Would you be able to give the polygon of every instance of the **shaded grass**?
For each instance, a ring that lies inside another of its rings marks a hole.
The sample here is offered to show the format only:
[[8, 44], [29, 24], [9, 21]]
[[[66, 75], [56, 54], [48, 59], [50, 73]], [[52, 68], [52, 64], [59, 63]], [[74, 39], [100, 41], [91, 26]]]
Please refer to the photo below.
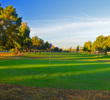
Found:
[[78, 53], [77, 54], [71, 53], [52, 53], [51, 58], [51, 64], [49, 63], [50, 61], [50, 54], [48, 53], [43, 53], [41, 54], [37, 53], [36, 55], [33, 53], [29, 54], [27, 54], [21, 57], [18, 58], [20, 59], [12, 59], [13, 57], [11, 59], [7, 57], [7, 60], [0, 60], [0, 82], [2, 83], [6, 83], [23, 85], [41, 87], [61, 88], [70, 89], [83, 89], [106, 90], [110, 90], [110, 62], [101, 62], [101, 60], [110, 60], [109, 56], [100, 55], [100, 58], [97, 57], [97, 55], [82, 54]]

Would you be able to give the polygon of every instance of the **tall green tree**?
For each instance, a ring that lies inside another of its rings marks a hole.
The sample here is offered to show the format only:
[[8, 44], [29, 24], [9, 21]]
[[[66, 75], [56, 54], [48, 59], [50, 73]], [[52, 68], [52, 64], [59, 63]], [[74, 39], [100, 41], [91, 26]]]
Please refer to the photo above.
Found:
[[84, 46], [83, 49], [83, 50], [86, 54], [87, 50], [87, 47]]
[[36, 55], [36, 49], [41, 50], [42, 46], [44, 45], [44, 41], [36, 36], [35, 36], [33, 37], [32, 38], [32, 44], [34, 48], [35, 52]]
[[88, 52], [90, 52], [91, 54], [92, 46], [92, 42], [90, 41], [88, 41], [84, 43], [83, 51]]
[[110, 51], [110, 36], [107, 36], [105, 42], [104, 40], [104, 45], [103, 50], [104, 48], [104, 52], [107, 56], [107, 52]]
[[40, 52], [40, 54], [42, 49], [43, 51], [44, 41], [43, 40], [39, 38], [38, 43], [39, 41], [39, 44], [37, 48]]
[[99, 35], [93, 43], [92, 47], [92, 51], [98, 51], [98, 58], [99, 56], [99, 52], [103, 53], [102, 52], [104, 51], [104, 47], [106, 44], [107, 37], [106, 37], [102, 35], [100, 37]]
[[70, 53], [71, 52], [73, 51], [71, 46], [69, 49]]
[[50, 49], [50, 45], [48, 41], [46, 41], [44, 45], [44, 50], [49, 50]]
[[27, 49], [25, 50], [29, 49], [31, 43], [30, 36], [30, 29], [28, 25], [27, 27], [27, 23], [22, 22], [22, 23], [19, 29], [19, 40], [21, 47], [21, 51], [23, 49]]
[[[3, 37], [4, 30], [3, 26], [3, 22], [1, 18], [0, 21], [0, 47], [1, 49], [3, 45], [5, 41], [5, 39]], [[1, 2], [0, 5], [0, 16], [2, 11], [3, 11], [3, 7], [1, 7]]]
[[32, 44], [34, 48], [35, 53], [36, 55], [36, 50], [39, 44], [38, 42], [38, 38], [39, 37], [35, 36], [33, 37], [32, 38]]
[[0, 28], [1, 26], [0, 33], [0, 44], [2, 48], [2, 49], [9, 50], [13, 48], [20, 48], [20, 45], [18, 41], [17, 42], [18, 39], [19, 27], [21, 24], [21, 17], [18, 17], [18, 14], [16, 13], [16, 9], [12, 7], [12, 5], [11, 5], [9, 6], [8, 6], [5, 8], [1, 10], [0, 15]]
[[79, 44], [76, 48], [77, 52], [79, 52]]

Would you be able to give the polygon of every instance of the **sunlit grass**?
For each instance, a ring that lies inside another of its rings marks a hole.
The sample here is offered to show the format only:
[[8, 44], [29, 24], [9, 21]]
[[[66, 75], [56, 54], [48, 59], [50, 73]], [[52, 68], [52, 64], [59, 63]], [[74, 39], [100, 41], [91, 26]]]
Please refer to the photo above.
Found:
[[[18, 57], [19, 58], [15, 59], [16, 57], [11, 57], [11, 59], [7, 57], [7, 61], [5, 58], [5, 60], [1, 59], [0, 62], [0, 82], [3, 83], [9, 83], [14, 84], [27, 85], [41, 87], [49, 87], [75, 89], [95, 89], [106, 90], [110, 90], [110, 60], [109, 56], [100, 55], [100, 58], [97, 57], [97, 55], [84, 54], [80, 54], [76, 53], [77, 54], [71, 53], [52, 53], [51, 58], [49, 53], [40, 53], [42, 54], [37, 53], [36, 55], [33, 53], [29, 54], [26, 54], [26, 55], [22, 57]], [[51, 64], [50, 62], [51, 59]]]
[[75, 67], [73, 66], [84, 65], [97, 65], [106, 64], [104, 65], [109, 64], [110, 64], [110, 62], [105, 62], [103, 63], [77, 63], [63, 64], [35, 64], [31, 65], [33, 64], [28, 65], [30, 64], [24, 65], [15, 65], [17, 66], [13, 65], [9, 66], [10, 67], [4, 66], [0, 66], [0, 69], [10, 69], [23, 68], [32, 68], [45, 67], [58, 67], [56, 66], [61, 67], [62, 67], [66, 66], [64, 67], [68, 66]]

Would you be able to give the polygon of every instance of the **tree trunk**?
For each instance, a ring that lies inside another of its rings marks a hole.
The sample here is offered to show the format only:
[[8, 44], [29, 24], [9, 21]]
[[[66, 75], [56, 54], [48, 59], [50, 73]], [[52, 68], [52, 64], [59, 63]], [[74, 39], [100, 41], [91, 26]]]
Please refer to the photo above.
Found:
[[41, 54], [41, 50], [39, 50], [39, 54]]
[[106, 56], [107, 54], [107, 52], [103, 52], [105, 53]]
[[35, 50], [35, 55], [36, 53], [36, 48]]
[[28, 50], [29, 52], [30, 55], [30, 49]]
[[15, 55], [19, 54], [18, 53], [18, 48], [16, 46], [15, 51]]

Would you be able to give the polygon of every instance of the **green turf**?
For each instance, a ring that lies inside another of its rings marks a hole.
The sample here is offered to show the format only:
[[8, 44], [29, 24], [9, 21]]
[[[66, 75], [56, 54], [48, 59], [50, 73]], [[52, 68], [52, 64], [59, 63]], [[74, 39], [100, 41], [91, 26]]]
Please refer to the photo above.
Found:
[[32, 86], [41, 87], [63, 88], [68, 89], [83, 89], [102, 90], [110, 90], [110, 56], [100, 56], [100, 58], [97, 57], [97, 55], [84, 54], [78, 53], [51, 53], [51, 62], [50, 59], [50, 53], [40, 53], [42, 54], [36, 53], [38, 54], [30, 53], [32, 54], [28, 54], [23, 57], [20, 57], [20, 59], [4, 59], [6, 60], [0, 59], [0, 83], [8, 83], [15, 84]]

